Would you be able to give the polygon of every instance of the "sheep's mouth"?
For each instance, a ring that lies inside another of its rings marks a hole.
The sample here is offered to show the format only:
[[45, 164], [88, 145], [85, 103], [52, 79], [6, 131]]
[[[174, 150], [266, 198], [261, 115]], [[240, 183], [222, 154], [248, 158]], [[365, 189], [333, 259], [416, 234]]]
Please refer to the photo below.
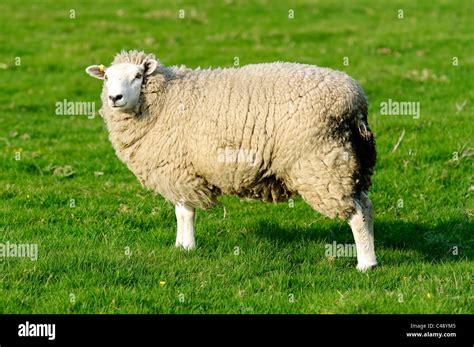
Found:
[[110, 105], [110, 107], [114, 110], [118, 110], [125, 109], [127, 105], [127, 103], [119, 104], [113, 103], [115, 104]]

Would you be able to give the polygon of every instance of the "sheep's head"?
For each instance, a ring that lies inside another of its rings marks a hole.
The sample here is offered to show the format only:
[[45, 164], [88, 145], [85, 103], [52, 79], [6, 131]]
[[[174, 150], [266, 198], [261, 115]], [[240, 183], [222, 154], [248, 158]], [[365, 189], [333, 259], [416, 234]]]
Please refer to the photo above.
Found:
[[135, 109], [139, 103], [139, 99], [143, 82], [145, 77], [152, 74], [155, 71], [159, 64], [157, 60], [151, 58], [147, 58], [140, 64], [135, 64], [126, 62], [114, 64], [107, 68], [102, 65], [92, 65], [86, 68], [86, 72], [91, 76], [99, 79], [104, 80], [107, 96], [107, 102], [110, 108], [116, 111], [125, 112]]

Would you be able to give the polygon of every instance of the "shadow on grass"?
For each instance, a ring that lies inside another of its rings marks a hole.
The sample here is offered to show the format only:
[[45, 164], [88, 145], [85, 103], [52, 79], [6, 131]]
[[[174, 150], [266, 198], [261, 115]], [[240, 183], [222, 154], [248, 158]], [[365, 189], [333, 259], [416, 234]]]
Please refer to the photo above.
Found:
[[[375, 234], [376, 249], [407, 251], [414, 251], [421, 255], [423, 260], [436, 263], [441, 262], [453, 262], [473, 259], [473, 245], [474, 241], [472, 233], [474, 229], [474, 222], [458, 219], [455, 219], [433, 225], [401, 221], [376, 221], [374, 226]], [[344, 244], [353, 244], [354, 240], [349, 226], [345, 222], [335, 223], [315, 223], [307, 227], [282, 227], [277, 223], [260, 220], [253, 231], [258, 237], [273, 241], [283, 246], [287, 246], [292, 243], [311, 242], [329, 244], [334, 242]], [[399, 263], [407, 263], [413, 260], [409, 257], [404, 257]]]

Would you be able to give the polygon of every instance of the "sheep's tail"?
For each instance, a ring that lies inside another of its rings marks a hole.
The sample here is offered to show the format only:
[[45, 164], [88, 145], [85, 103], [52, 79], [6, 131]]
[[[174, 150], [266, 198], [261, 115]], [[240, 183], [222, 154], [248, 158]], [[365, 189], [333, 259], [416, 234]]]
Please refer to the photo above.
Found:
[[366, 109], [362, 112], [358, 112], [351, 127], [352, 141], [359, 165], [358, 180], [356, 189], [358, 193], [365, 191], [368, 191], [371, 185], [371, 177], [373, 174], [376, 161], [376, 147], [374, 135], [368, 125], [367, 116], [367, 111]]

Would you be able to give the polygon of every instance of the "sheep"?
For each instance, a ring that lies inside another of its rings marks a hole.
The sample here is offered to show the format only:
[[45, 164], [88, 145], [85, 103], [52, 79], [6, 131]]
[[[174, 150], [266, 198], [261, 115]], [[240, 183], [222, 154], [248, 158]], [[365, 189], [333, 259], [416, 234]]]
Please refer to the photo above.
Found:
[[105, 121], [111, 142], [118, 157], [147, 189], [153, 190], [175, 205], [177, 228], [176, 246], [189, 250], [195, 248], [194, 225], [196, 208], [206, 209], [216, 205], [220, 194], [229, 194], [267, 201], [284, 201], [297, 193], [315, 210], [330, 218], [338, 217], [348, 221], [355, 240], [357, 253], [357, 269], [364, 271], [377, 265], [374, 248], [373, 209], [368, 194], [376, 158], [375, 141], [367, 122], [368, 100], [359, 84], [343, 72], [311, 65], [281, 62], [248, 65], [239, 68], [191, 69], [184, 66], [165, 67], [154, 55], [135, 50], [118, 53], [109, 67], [94, 65], [87, 67], [86, 72], [93, 77], [104, 80], [101, 96], [102, 106], [100, 112]]

